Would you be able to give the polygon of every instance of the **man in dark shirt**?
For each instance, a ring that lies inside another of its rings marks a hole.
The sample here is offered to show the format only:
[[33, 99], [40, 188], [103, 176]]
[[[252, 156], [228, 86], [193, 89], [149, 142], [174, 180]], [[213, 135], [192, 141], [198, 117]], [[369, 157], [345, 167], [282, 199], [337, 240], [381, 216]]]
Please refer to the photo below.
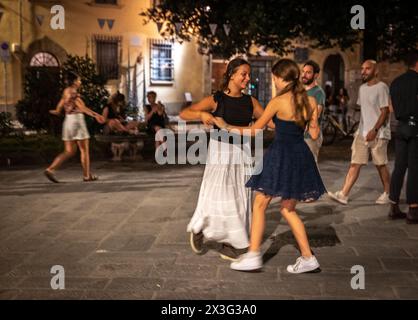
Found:
[[[418, 52], [414, 51], [409, 54], [406, 60], [409, 70], [404, 74], [395, 79], [390, 88], [390, 92], [393, 111], [398, 121], [398, 126], [396, 132], [395, 149], [396, 147], [395, 165], [392, 177], [389, 197], [392, 203], [389, 215], [389, 219], [400, 219], [406, 217], [407, 223], [418, 224]], [[406, 214], [401, 212], [398, 205], [406, 169], [408, 169], [407, 186], [406, 194], [409, 207], [409, 212]]]

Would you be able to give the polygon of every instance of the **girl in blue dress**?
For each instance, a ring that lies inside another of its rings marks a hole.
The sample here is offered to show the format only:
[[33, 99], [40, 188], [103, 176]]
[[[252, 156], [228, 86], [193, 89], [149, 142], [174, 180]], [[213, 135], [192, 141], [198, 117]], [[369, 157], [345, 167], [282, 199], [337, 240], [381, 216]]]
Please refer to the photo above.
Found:
[[314, 140], [318, 138], [320, 131], [318, 123], [318, 109], [314, 98], [308, 97], [300, 79], [300, 71], [297, 64], [293, 61], [288, 59], [281, 59], [273, 66], [272, 71], [278, 95], [270, 101], [263, 114], [251, 127], [242, 127], [230, 126], [223, 122], [218, 124], [229, 131], [236, 132], [246, 135], [254, 135], [265, 127], [270, 120], [274, 120], [276, 133], [275, 139], [264, 156], [262, 172], [251, 177], [246, 186], [256, 191], [253, 209], [250, 246], [248, 253], [241, 256], [239, 260], [231, 264], [232, 269], [242, 271], [249, 271], [261, 269], [263, 264], [260, 249], [265, 226], [265, 212], [271, 200], [275, 197], [282, 197], [280, 212], [289, 225], [298, 244], [301, 254], [294, 265], [289, 265], [286, 271], [293, 273], [316, 272], [320, 271], [318, 261], [312, 253], [303, 223], [296, 213], [296, 206], [297, 202], [309, 200], [316, 200], [326, 191], [313, 156], [304, 140], [304, 131], [308, 130]]

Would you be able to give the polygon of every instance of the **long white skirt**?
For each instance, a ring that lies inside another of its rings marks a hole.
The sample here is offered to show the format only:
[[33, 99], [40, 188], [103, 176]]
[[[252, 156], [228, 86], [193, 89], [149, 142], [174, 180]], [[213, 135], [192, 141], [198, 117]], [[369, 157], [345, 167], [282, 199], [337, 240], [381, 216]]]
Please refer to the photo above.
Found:
[[249, 144], [245, 144], [244, 146], [225, 143], [210, 139], [207, 160], [196, 209], [192, 218], [187, 228], [188, 232], [198, 233], [202, 231], [206, 239], [229, 244], [238, 249], [248, 248], [249, 244], [249, 234], [251, 218], [251, 213], [252, 193], [251, 189], [245, 187], [245, 184], [251, 176], [253, 166]]

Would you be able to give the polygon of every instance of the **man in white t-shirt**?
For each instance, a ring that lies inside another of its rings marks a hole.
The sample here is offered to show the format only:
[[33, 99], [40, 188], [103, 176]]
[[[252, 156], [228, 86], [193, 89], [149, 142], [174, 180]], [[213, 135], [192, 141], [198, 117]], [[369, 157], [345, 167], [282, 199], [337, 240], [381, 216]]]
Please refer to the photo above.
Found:
[[329, 191], [329, 196], [340, 203], [344, 204], [348, 204], [348, 196], [350, 191], [358, 178], [362, 166], [368, 164], [369, 157], [369, 153], [371, 153], [373, 161], [378, 171], [383, 185], [384, 191], [376, 201], [377, 204], [386, 204], [390, 203], [389, 197], [390, 181], [390, 174], [387, 165], [388, 161], [387, 150], [388, 143], [391, 138], [389, 115], [389, 89], [386, 84], [378, 80], [377, 76], [378, 72], [375, 60], [367, 60], [362, 64], [361, 73], [364, 83], [359, 90], [359, 95], [357, 103], [361, 108], [361, 118], [358, 132], [356, 134], [352, 146], [352, 157], [351, 164], [342, 190], [333, 193]]

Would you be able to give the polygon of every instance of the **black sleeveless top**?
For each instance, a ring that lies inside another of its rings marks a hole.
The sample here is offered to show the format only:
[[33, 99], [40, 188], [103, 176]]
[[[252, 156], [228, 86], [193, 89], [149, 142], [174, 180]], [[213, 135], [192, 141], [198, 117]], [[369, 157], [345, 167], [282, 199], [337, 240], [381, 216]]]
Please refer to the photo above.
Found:
[[[241, 97], [233, 97], [229, 96], [223, 92], [218, 91], [214, 95], [214, 99], [217, 103], [217, 107], [216, 111], [211, 114], [215, 117], [219, 117], [223, 118], [225, 122], [231, 125], [236, 126], [246, 127], [250, 125], [252, 121], [253, 117], [253, 111], [254, 109], [251, 96], [243, 94]], [[229, 139], [228, 143], [233, 143], [233, 139]], [[214, 128], [220, 130], [215, 124]]]
[[[165, 128], [165, 121], [166, 119], [164, 115], [159, 115], [158, 113], [154, 113], [148, 121], [147, 126], [148, 124], [148, 129], [152, 131], [154, 126], [158, 126], [162, 128]], [[152, 106], [150, 105], [145, 105], [146, 109], [148, 113], [151, 112], [152, 108]]]
[[108, 105], [107, 108], [108, 106], [108, 119], [117, 119], [120, 115], [121, 114], [117, 114], [112, 107], [113, 106]]

